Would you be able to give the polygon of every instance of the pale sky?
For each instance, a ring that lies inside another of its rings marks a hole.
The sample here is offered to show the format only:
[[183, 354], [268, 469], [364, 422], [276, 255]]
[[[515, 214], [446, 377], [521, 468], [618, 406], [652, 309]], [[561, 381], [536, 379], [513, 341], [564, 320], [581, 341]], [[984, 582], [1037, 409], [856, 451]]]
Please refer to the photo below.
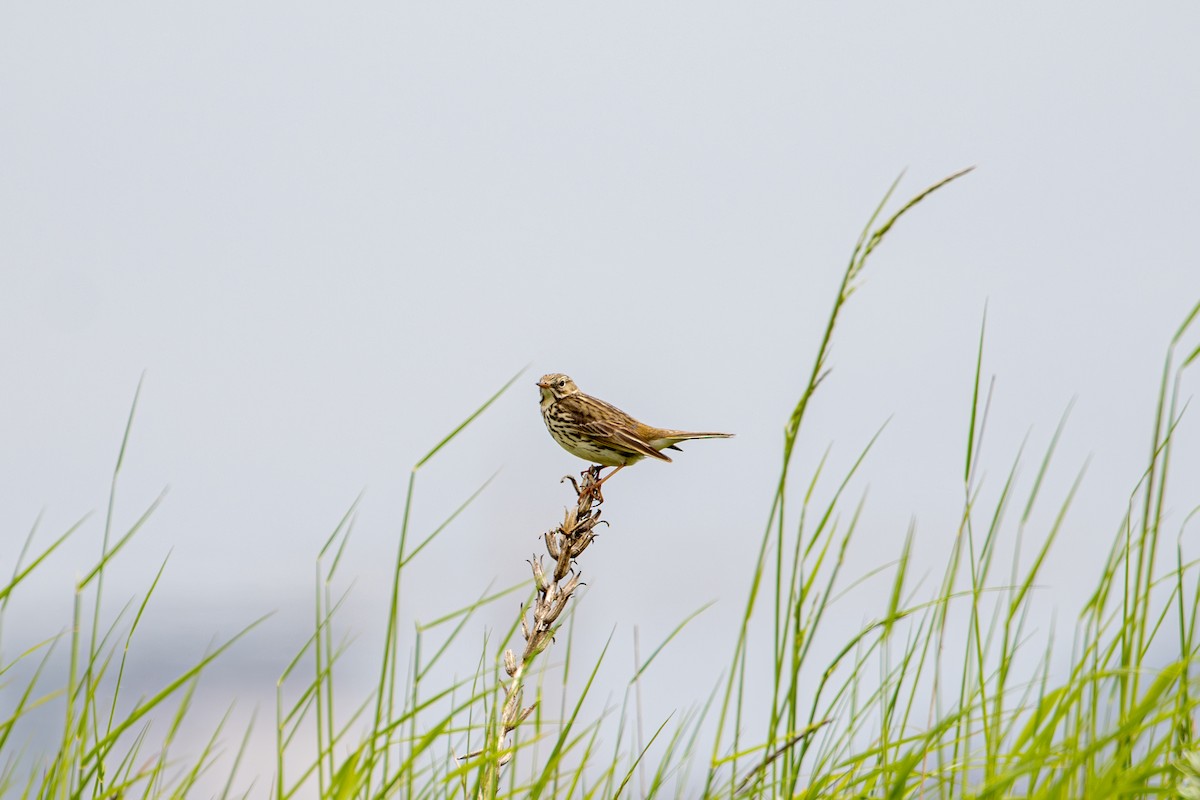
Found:
[[[99, 512], [14, 603], [1, 656], [69, 625], [72, 583], [97, 554], [110, 474], [139, 374], [147, 374], [118, 496], [116, 524], [128, 526], [167, 484], [168, 498], [109, 576], [111, 609], [144, 591], [168, 551], [171, 559], [141, 631], [138, 676], [152, 683], [263, 612], [279, 611], [204, 684], [219, 708], [232, 696], [270, 703], [276, 677], [309, 633], [314, 555], [353, 499], [366, 489], [342, 576], [355, 585], [341, 625], [359, 637], [346, 678], [372, 674], [409, 468], [519, 368], [530, 365], [511, 391], [419, 474], [413, 534], [424, 535], [497, 468], [498, 479], [428, 552], [403, 591], [407, 619], [428, 619], [527, 576], [526, 561], [569, 498], [558, 478], [585, 466], [555, 445], [541, 425], [534, 379], [553, 370], [656, 426], [735, 431], [735, 440], [691, 443], [671, 464], [638, 464], [605, 487], [611, 528], [586, 555], [580, 654], [595, 654], [616, 628], [600, 694], [619, 696], [630, 674], [632, 628], [656, 644], [689, 612], [715, 599], [648, 672], [650, 720], [702, 701], [727, 663], [779, 465], [782, 428], [811, 367], [840, 275], [862, 224], [902, 169], [901, 200], [959, 167], [978, 169], [912, 211], [877, 252], [837, 331], [830, 376], [813, 402], [793, 471], [799, 487], [831, 444], [824, 498], [881, 424], [892, 420], [849, 495], [870, 491], [848, 579], [894, 560], [914, 519], [918, 574], [939, 575], [962, 506], [962, 462], [979, 328], [987, 306], [985, 377], [997, 376], [984, 462], [993, 496], [1029, 430], [1024, 492], [1063, 408], [1077, 399], [1036, 523], [1025, 535], [1039, 541], [1078, 469], [1092, 463], [1046, 573], [1045, 607], [1069, 622], [1095, 578], [1149, 454], [1152, 414], [1167, 341], [1200, 296], [1200, 49], [1200, 9], [1190, 3], [1057, 5], [607, 3], [602, 6], [209, 4], [10, 5], [0, 10], [0, 486], [0, 573], [41, 511], [43, 543], [91, 509]], [[1199, 499], [1198, 432], [1186, 420], [1176, 449], [1171, 534]], [[889, 585], [882, 577], [849, 594], [835, 609], [851, 626], [877, 614]], [[480, 618], [471, 640], [510, 623], [516, 600]]]

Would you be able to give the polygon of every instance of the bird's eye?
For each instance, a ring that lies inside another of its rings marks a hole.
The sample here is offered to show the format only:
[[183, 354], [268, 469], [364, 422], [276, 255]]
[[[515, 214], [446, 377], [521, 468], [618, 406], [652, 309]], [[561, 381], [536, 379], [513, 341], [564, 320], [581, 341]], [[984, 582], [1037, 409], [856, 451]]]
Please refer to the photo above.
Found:
[[561, 388], [565, 385], [565, 381], [560, 379], [557, 383], [557, 387]]

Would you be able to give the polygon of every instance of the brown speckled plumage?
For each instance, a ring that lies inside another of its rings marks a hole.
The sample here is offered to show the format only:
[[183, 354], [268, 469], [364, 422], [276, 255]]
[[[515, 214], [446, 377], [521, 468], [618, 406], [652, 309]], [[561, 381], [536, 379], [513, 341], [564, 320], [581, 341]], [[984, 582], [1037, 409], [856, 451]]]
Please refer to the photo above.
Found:
[[581, 392], [567, 375], [553, 373], [544, 376], [536, 383], [541, 391], [541, 411], [548, 430], [557, 443], [573, 455], [594, 463], [619, 469], [648, 457], [668, 462], [672, 459], [660, 451], [667, 449], [677, 449], [676, 444], [690, 439], [729, 438], [733, 434], [710, 432], [694, 432], [657, 428], [640, 422], [613, 405]]

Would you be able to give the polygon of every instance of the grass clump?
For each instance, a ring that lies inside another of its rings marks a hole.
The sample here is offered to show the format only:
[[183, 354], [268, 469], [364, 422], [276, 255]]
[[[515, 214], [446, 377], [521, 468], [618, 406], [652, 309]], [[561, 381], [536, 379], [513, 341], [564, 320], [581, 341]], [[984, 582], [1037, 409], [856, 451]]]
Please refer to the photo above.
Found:
[[[273, 764], [245, 764], [251, 729], [208, 731], [199, 753], [175, 754], [202, 673], [253, 624], [136, 704], [119, 703], [129, 647], [163, 570], [148, 578], [148, 589], [108, 621], [102, 609], [105, 570], [151, 517], [160, 497], [128, 531], [114, 531], [112, 509], [125, 449], [118, 456], [99, 558], [78, 582], [70, 629], [13, 655], [0, 651], [0, 680], [28, 672], [0, 714], [0, 796], [51, 798], [242, 796], [349, 798], [647, 797], [710, 798], [1082, 798], [1200, 797], [1200, 750], [1194, 741], [1196, 628], [1200, 584], [1182, 541], [1190, 515], [1175, 529], [1168, 528], [1168, 477], [1182, 411], [1181, 379], [1200, 351], [1186, 348], [1200, 305], [1184, 320], [1167, 351], [1146, 466], [1112, 535], [1106, 560], [1064, 637], [1040, 622], [1035, 591], [1084, 475], [1082, 469], [1064, 497], [1048, 501], [1044, 490], [1067, 415], [1041, 455], [1031, 487], [1019, 492], [1020, 453], [998, 487], [984, 486], [980, 458], [991, 403], [983, 378], [983, 335], [971, 387], [957, 533], [939, 578], [927, 585], [910, 567], [915, 533], [911, 528], [892, 564], [873, 572], [891, 581], [885, 605], [856, 631], [831, 623], [831, 604], [871, 575], [846, 575], [847, 553], [859, 531], [863, 500], [847, 498], [851, 480], [865, 466], [874, 438], [828, 490], [823, 460], [799, 487], [790, 470], [810, 401], [828, 375], [832, 342], [843, 310], [862, 281], [869, 259], [900, 217], [966, 171], [940, 181], [885, 217], [890, 190], [864, 229], [843, 276], [808, 382], [784, 428], [782, 465], [737, 632], [729, 636], [730, 662], [709, 696], [683, 712], [645, 727], [640, 702], [645, 669], [698, 610], [634, 667], [619, 705], [587, 719], [585, 701], [597, 681], [604, 654], [581, 672], [572, 657], [579, 572], [575, 560], [593, 541], [600, 507], [589, 488], [598, 475], [586, 471], [563, 521], [544, 535], [553, 570], [533, 556], [533, 582], [480, 593], [478, 598], [402, 635], [399, 619], [405, 575], [418, 557], [488, 485], [480, 486], [425, 537], [410, 542], [409, 514], [420, 469], [511, 385], [516, 376], [413, 466], [395, 559], [377, 680], [368, 696], [347, 700], [336, 677], [349, 645], [336, 635], [341, 560], [351, 539], [358, 503], [348, 510], [317, 556], [313, 633], [282, 672], [276, 688]], [[13, 592], [83, 525], [83, 520], [34, 553], [32, 531], [0, 596], [0, 626]], [[51, 753], [30, 753], [13, 732], [46, 705], [60, 711], [61, 732]], [[482, 631], [480, 610], [523, 592], [526, 602], [505, 631]], [[467, 640], [483, 634], [473, 664], [450, 664]], [[1033, 510], [1053, 501], [1058, 506], [1049, 527], [1041, 529]], [[257, 780], [244, 789], [238, 773], [250, 766]], [[553, 644], [557, 662], [537, 657]]]

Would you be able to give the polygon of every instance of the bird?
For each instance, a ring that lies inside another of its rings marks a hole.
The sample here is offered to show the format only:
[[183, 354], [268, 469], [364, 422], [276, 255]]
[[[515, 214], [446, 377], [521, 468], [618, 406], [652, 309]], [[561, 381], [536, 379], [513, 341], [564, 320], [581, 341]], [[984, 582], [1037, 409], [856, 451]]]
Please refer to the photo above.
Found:
[[569, 376], [559, 373], [549, 373], [535, 383], [540, 390], [540, 407], [544, 422], [553, 439], [562, 447], [573, 455], [601, 466], [616, 468], [595, 485], [594, 490], [599, 498], [599, 487], [623, 468], [648, 457], [667, 462], [673, 461], [662, 450], [680, 450], [677, 443], [693, 439], [730, 438], [734, 434], [714, 432], [694, 432], [659, 428], [644, 424], [613, 405], [581, 392]]

